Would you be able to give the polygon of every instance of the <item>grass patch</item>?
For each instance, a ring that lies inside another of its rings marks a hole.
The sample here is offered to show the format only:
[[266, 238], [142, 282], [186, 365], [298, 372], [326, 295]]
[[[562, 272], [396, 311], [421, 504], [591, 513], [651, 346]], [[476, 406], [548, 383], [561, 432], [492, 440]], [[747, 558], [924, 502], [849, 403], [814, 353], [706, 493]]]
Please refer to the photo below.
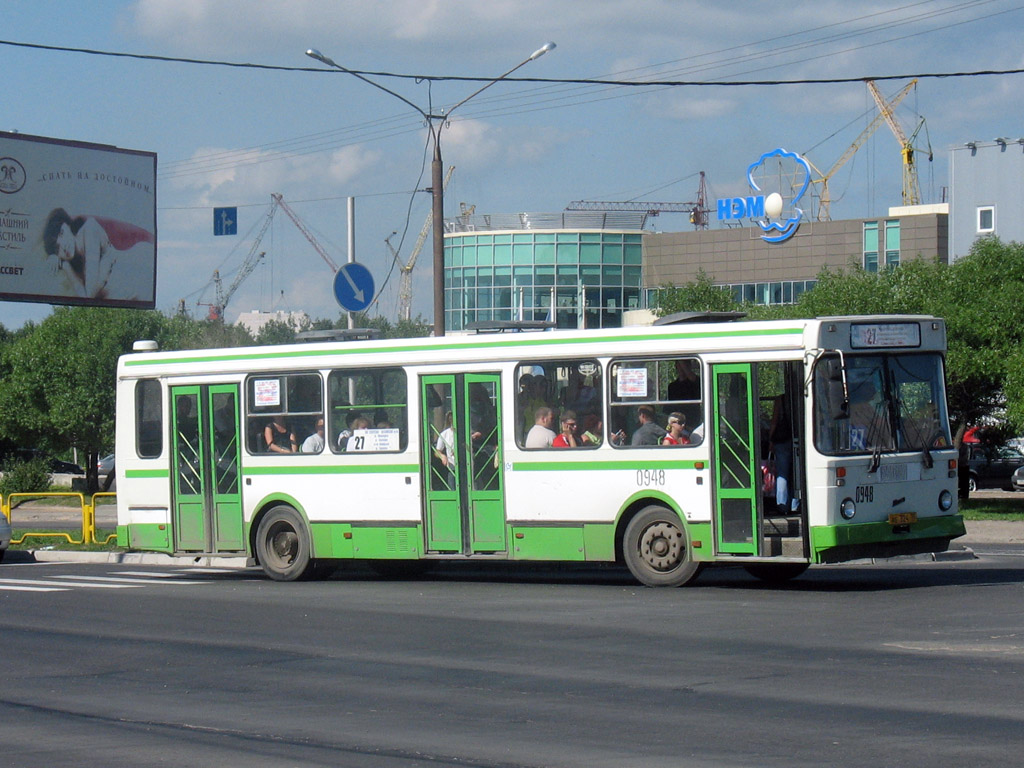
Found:
[[987, 520], [1012, 521], [1024, 521], [1024, 494], [1019, 498], [981, 498], [977, 497], [960, 501], [960, 510], [966, 520], [982, 521]]

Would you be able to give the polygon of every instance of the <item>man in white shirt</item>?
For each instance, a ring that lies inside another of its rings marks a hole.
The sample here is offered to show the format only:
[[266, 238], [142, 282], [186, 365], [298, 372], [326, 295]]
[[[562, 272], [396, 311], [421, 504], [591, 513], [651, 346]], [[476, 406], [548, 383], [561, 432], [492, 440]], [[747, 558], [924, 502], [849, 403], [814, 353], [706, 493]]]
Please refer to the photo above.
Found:
[[315, 431], [304, 440], [300, 449], [302, 453], [319, 453], [323, 450], [325, 443], [324, 433], [325, 429], [325, 423], [322, 416], [317, 419]]
[[551, 447], [556, 435], [552, 428], [555, 420], [554, 414], [551, 408], [543, 406], [535, 411], [535, 425], [528, 431], [525, 441], [525, 448], [544, 448]]

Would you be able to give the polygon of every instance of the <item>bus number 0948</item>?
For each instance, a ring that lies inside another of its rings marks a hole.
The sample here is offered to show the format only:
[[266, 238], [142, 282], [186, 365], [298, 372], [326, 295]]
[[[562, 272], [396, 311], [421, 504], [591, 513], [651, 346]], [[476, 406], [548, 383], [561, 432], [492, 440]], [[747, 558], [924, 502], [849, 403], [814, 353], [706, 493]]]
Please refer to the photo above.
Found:
[[665, 486], [665, 470], [637, 470], [636, 479], [637, 485], [642, 487], [661, 486]]

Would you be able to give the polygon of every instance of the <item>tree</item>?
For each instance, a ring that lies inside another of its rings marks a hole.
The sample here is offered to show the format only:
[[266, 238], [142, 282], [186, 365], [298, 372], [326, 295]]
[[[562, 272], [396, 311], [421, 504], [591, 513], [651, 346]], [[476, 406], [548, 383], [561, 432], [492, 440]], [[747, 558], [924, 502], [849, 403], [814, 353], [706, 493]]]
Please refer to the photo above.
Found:
[[74, 445], [87, 455], [87, 482], [91, 491], [98, 487], [96, 463], [99, 455], [114, 444], [116, 364], [119, 356], [131, 351], [133, 342], [139, 339], [164, 340], [167, 336], [167, 320], [158, 312], [137, 310], [94, 308], [58, 308], [31, 332], [17, 338], [3, 350], [0, 384], [0, 430], [26, 447], [58, 451]]
[[678, 312], [717, 311], [729, 311], [739, 309], [739, 305], [734, 300], [731, 291], [713, 284], [713, 279], [700, 268], [694, 281], [679, 287], [669, 284], [662, 285], [658, 290], [655, 305], [652, 309], [657, 316], [661, 317]]

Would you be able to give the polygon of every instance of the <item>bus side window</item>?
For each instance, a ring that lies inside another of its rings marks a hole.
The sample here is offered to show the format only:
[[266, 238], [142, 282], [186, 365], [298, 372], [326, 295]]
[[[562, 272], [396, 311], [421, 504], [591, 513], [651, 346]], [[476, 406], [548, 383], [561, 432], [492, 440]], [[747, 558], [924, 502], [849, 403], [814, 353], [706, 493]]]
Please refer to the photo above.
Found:
[[137, 381], [135, 392], [136, 418], [136, 453], [141, 458], [152, 458], [159, 457], [162, 452], [163, 433], [162, 406], [162, 395], [160, 381], [153, 379]]
[[327, 444], [333, 452], [340, 454], [355, 453], [385, 453], [406, 451], [408, 440], [407, 376], [403, 368], [384, 368], [386, 369], [332, 370], [328, 378], [328, 408], [325, 415]]
[[[292, 373], [268, 376], [250, 376], [246, 384], [247, 398], [246, 432], [249, 453], [265, 454], [269, 452], [266, 436], [266, 428], [276, 421], [287, 430], [279, 435], [280, 444], [285, 450], [275, 455], [298, 455], [289, 451], [290, 436], [295, 435], [297, 445], [308, 435], [310, 426], [323, 410], [323, 383], [320, 373]], [[280, 434], [272, 426], [271, 435]]]
[[618, 447], [662, 446], [671, 447], [699, 444], [703, 439], [704, 408], [702, 369], [699, 358], [686, 357], [673, 359], [640, 359], [617, 361], [610, 368], [610, 428], [611, 442]]
[[[515, 433], [517, 445], [522, 448], [560, 447], [575, 442], [576, 447], [596, 447], [604, 441], [602, 368], [598, 360], [586, 358], [536, 362], [522, 362], [516, 367], [515, 378], [518, 385], [515, 403]], [[562, 417], [568, 413], [575, 417], [576, 432], [572, 440], [564, 439], [552, 444], [565, 422]], [[543, 430], [550, 430], [555, 434], [549, 434]], [[585, 423], [590, 429], [582, 429]], [[546, 434], [546, 440], [539, 437]]]

